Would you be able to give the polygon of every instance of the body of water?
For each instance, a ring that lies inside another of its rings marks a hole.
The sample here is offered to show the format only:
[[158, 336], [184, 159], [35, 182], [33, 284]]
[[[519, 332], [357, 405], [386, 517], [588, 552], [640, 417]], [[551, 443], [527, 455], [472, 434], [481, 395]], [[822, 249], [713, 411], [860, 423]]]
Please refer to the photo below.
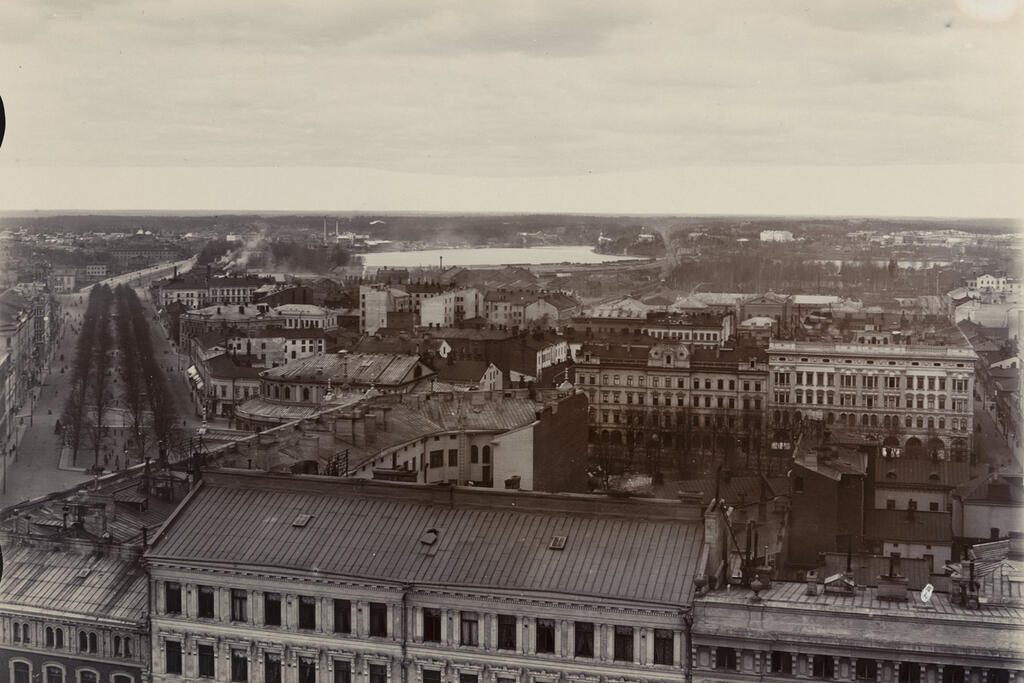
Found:
[[637, 257], [620, 256], [596, 253], [591, 246], [578, 245], [574, 246], [553, 246], [526, 248], [499, 247], [489, 248], [438, 249], [405, 251], [374, 252], [361, 255], [365, 266], [374, 268], [381, 267], [405, 268], [414, 267], [437, 267], [442, 257], [444, 266], [497, 266], [517, 264], [526, 265], [555, 264], [559, 263], [588, 264], [632, 260]]

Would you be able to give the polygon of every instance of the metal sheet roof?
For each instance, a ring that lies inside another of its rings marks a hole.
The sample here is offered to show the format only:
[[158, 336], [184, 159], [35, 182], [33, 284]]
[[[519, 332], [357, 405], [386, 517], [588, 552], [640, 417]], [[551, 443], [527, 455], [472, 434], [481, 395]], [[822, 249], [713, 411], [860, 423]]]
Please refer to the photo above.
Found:
[[27, 545], [11, 544], [4, 547], [4, 565], [3, 580], [0, 584], [0, 603], [21, 607], [65, 612], [88, 618], [96, 617], [123, 620], [141, 624], [146, 619], [147, 577], [136, 562], [109, 556], [99, 557], [62, 550], [56, 547], [35, 547]]
[[[151, 559], [283, 568], [388, 581], [517, 590], [681, 604], [689, 600], [702, 540], [703, 525], [699, 520], [642, 514], [646, 503], [634, 502], [638, 513], [633, 517], [606, 513], [602, 508], [614, 507], [605, 497], [516, 495], [499, 492], [473, 493], [399, 484], [347, 485], [334, 480], [322, 485], [312, 476], [283, 489], [282, 478], [234, 474], [211, 475], [162, 532], [147, 556]], [[436, 553], [428, 554], [420, 538], [429, 528], [438, 530]], [[299, 512], [313, 516], [304, 528], [291, 524]], [[567, 537], [563, 551], [549, 548], [553, 536]], [[666, 510], [683, 510], [681, 502], [656, 501]], [[530, 507], [531, 500], [545, 500], [547, 508]], [[464, 497], [473, 504], [453, 502]], [[486, 508], [484, 498], [495, 503]]]

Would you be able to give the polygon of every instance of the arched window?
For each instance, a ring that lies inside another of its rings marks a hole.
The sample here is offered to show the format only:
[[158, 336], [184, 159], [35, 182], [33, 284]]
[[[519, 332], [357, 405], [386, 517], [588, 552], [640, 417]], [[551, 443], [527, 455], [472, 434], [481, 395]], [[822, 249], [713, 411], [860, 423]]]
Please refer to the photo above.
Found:
[[286, 400], [290, 400], [291, 396], [291, 394], [290, 387], [285, 386], [284, 391], [284, 399]]
[[912, 417], [908, 415], [905, 419], [905, 427], [909, 428], [913, 426], [913, 422]]
[[939, 418], [938, 421], [938, 429], [943, 430], [945, 429], [945, 419], [943, 418]]
[[79, 651], [84, 652], [88, 651], [88, 634], [83, 631], [79, 633]]
[[54, 633], [52, 627], [46, 627], [45, 632], [45, 647], [54, 647]]
[[303, 387], [303, 401], [310, 401], [310, 389], [307, 387]]
[[133, 678], [122, 674], [118, 674], [113, 676], [113, 683], [134, 683]]
[[474, 464], [478, 463], [479, 457], [479, 450], [477, 445], [472, 445], [470, 452], [470, 463]]
[[874, 427], [874, 426], [878, 426], [878, 419], [877, 415], [871, 413], [870, 418], [870, 425]]
[[491, 458], [491, 447], [488, 445], [484, 445], [482, 452], [482, 463], [486, 465], [490, 464]]
[[31, 679], [31, 667], [28, 663], [21, 661], [12, 662], [12, 679], [13, 683], [30, 683]]
[[88, 637], [89, 647], [89, 653], [96, 653], [98, 650], [98, 640], [96, 632], [90, 632]]
[[121, 656], [121, 636], [115, 635], [113, 639], [113, 643], [114, 653], [115, 656]]
[[132, 643], [131, 638], [125, 637], [123, 642], [124, 646], [124, 657], [132, 657]]
[[77, 671], [78, 679], [78, 683], [98, 683], [99, 678], [98, 673], [92, 670], [84, 669], [80, 669]]
[[59, 628], [55, 628], [55, 644], [56, 648], [60, 649], [64, 649], [64, 634], [63, 629]]
[[63, 669], [57, 666], [50, 665], [46, 667], [46, 683], [63, 683], [64, 679], [64, 673]]
[[23, 642], [27, 644], [31, 643], [30, 632], [29, 625], [22, 623], [22, 636]]

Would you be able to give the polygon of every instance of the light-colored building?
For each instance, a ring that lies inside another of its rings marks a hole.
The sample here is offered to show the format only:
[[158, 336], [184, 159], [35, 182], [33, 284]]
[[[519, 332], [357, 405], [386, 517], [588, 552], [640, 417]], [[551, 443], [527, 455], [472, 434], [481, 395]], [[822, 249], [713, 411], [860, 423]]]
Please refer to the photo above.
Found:
[[360, 301], [360, 331], [370, 334], [376, 333], [378, 329], [388, 327], [388, 313], [411, 312], [413, 300], [405, 290], [383, 283], [375, 283], [368, 285], [360, 285], [359, 291]]
[[479, 317], [482, 312], [481, 308], [482, 298], [478, 290], [471, 288], [465, 288], [445, 292], [422, 299], [420, 303], [420, 325], [426, 327], [453, 327], [465, 319]]
[[981, 475], [959, 486], [953, 494], [953, 531], [956, 536], [969, 542], [983, 540], [994, 540], [1024, 532], [1024, 489], [1021, 484], [1021, 474], [1007, 475], [994, 472]]
[[[683, 680], [688, 656], [686, 612], [694, 576], [710, 564], [700, 506], [673, 500], [621, 500], [524, 492], [493, 492], [328, 478], [273, 476], [224, 470], [209, 474], [156, 539], [146, 557], [151, 577], [153, 682], [164, 683], [198, 679], [314, 681], [508, 683], [554, 681], [639, 683]], [[209, 543], [217, 533], [243, 541], [236, 543]]]
[[272, 309], [273, 314], [280, 318], [281, 324], [286, 330], [297, 329], [318, 329], [326, 331], [331, 331], [338, 328], [338, 316], [339, 312], [319, 306], [308, 304], [283, 304]]
[[760, 232], [760, 242], [792, 242], [794, 239], [792, 232], [787, 230], [764, 230]]
[[973, 429], [974, 364], [978, 357], [966, 343], [943, 346], [903, 342], [897, 333], [881, 330], [856, 332], [845, 342], [772, 340], [769, 347], [769, 377], [768, 410], [773, 429], [787, 430], [809, 414], [819, 414], [826, 424], [836, 423], [848, 429], [883, 435], [883, 447], [894, 449], [891, 455], [909, 457], [966, 458], [969, 453]]

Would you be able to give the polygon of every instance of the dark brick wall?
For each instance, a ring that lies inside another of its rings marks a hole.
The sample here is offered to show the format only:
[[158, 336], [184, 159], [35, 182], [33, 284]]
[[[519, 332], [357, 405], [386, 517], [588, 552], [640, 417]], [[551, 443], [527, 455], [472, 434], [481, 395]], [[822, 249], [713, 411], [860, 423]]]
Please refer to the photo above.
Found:
[[587, 416], [588, 398], [581, 392], [561, 401], [555, 413], [549, 408], [545, 409], [534, 432], [534, 489], [539, 491], [558, 492], [587, 492], [586, 472], [587, 456]]
[[[862, 543], [864, 508], [864, 476], [845, 475], [839, 482], [799, 466], [794, 466], [790, 476], [792, 502], [788, 532], [787, 566], [799, 568], [812, 568], [816, 566], [819, 552], [847, 552], [847, 537], [852, 535], [852, 551], [858, 552]], [[797, 478], [803, 478], [803, 492], [797, 492]]]
[[[65, 683], [72, 683], [78, 680], [77, 671], [81, 668], [91, 669], [99, 673], [99, 680], [108, 683], [113, 680], [113, 674], [129, 675], [135, 683], [142, 682], [142, 669], [135, 661], [125, 661], [124, 665], [116, 665], [105, 662], [92, 661], [85, 657], [67, 656], [57, 656], [54, 650], [22, 650], [13, 644], [0, 648], [0, 683], [12, 683], [10, 664], [12, 660], [26, 660], [31, 663], [32, 681], [46, 681], [42, 666], [55, 663], [65, 666]], [[140, 640], [134, 637], [134, 645], [139, 646]]]

